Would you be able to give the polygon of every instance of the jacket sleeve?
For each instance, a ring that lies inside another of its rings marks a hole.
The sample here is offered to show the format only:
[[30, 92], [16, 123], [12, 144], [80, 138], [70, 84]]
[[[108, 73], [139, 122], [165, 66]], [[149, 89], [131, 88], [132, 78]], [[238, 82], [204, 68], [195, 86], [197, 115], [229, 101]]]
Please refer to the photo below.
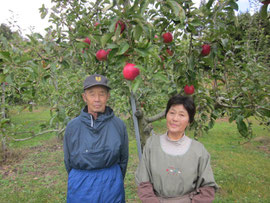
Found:
[[196, 186], [196, 188], [199, 193], [196, 195], [194, 197], [192, 202], [196, 203], [197, 202], [204, 202], [206, 203], [211, 202], [213, 201], [215, 196], [215, 192], [218, 188], [218, 186], [215, 181], [214, 178], [213, 172], [210, 163], [210, 155], [204, 147], [202, 149], [202, 155], [199, 160], [199, 165], [198, 170], [199, 174], [198, 179]]
[[159, 201], [157, 197], [154, 192], [153, 186], [151, 182], [151, 171], [149, 165], [150, 167], [149, 161], [150, 163], [150, 152], [151, 138], [153, 137], [149, 137], [145, 145], [143, 150], [143, 154], [138, 167], [135, 174], [135, 180], [138, 186], [138, 195], [142, 202], [145, 203], [158, 203]]
[[68, 140], [69, 135], [68, 128], [67, 126], [66, 129], [63, 142], [64, 156], [64, 161], [66, 170], [69, 175], [70, 170], [71, 172], [70, 159], [70, 154], [69, 149], [70, 151]]
[[124, 180], [126, 172], [128, 162], [129, 152], [129, 148], [128, 135], [127, 130], [125, 125], [124, 124], [123, 133], [123, 138], [121, 139], [122, 141], [120, 155], [120, 166], [123, 177]]
[[192, 203], [212, 203], [214, 200], [215, 195], [215, 191], [214, 187], [208, 186], [204, 186], [206, 187], [202, 187], [198, 189], [198, 194], [193, 197], [192, 199]]
[[142, 202], [143, 203], [157, 203], [161, 202], [159, 200], [154, 193], [152, 184], [149, 182], [142, 182], [138, 187], [138, 195]]

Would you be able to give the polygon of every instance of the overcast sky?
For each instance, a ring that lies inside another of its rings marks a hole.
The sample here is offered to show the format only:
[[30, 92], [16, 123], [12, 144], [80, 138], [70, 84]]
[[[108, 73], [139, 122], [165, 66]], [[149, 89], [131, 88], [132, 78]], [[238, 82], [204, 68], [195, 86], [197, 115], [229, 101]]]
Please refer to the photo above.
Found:
[[[43, 36], [45, 33], [44, 29], [49, 26], [48, 19], [48, 17], [44, 18], [46, 19], [41, 19], [39, 11], [39, 9], [44, 3], [45, 7], [51, 7], [51, 0], [5, 0], [5, 2], [1, 4], [0, 9], [0, 24], [4, 23], [8, 25], [10, 25], [9, 21], [14, 23], [16, 20], [15, 24], [19, 26], [21, 30], [23, 35], [31, 33], [31, 30], [35, 32], [40, 32]], [[249, 10], [249, 1], [247, 0], [240, 0], [238, 1], [239, 9], [243, 12]], [[198, 5], [199, 5], [200, 0], [192, 0]], [[18, 30], [16, 27], [12, 29], [14, 30]]]

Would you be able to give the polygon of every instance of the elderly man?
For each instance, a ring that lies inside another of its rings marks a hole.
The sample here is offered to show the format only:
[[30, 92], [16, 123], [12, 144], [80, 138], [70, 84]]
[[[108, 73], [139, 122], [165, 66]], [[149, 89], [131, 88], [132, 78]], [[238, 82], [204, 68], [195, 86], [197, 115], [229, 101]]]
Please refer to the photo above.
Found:
[[116, 203], [120, 203], [125, 202], [124, 181], [128, 160], [128, 137], [126, 127], [123, 121], [114, 115], [113, 111], [110, 107], [106, 105], [110, 96], [108, 82], [107, 78], [97, 73], [86, 78], [84, 82], [84, 91], [82, 97], [86, 105], [82, 110], [79, 116], [70, 121], [66, 128], [64, 139], [64, 160], [66, 169], [68, 173], [68, 180], [67, 203], [79, 202], [82, 203], [86, 202], [101, 203], [105, 202]]

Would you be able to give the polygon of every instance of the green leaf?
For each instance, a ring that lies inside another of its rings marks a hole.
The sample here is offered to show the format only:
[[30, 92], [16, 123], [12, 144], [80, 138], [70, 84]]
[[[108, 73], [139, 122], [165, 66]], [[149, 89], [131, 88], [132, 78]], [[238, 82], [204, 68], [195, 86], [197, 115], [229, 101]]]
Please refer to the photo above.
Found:
[[132, 83], [132, 90], [135, 94], [137, 90], [142, 81], [141, 78], [137, 76], [135, 80], [135, 83]]
[[148, 49], [142, 49], [134, 48], [134, 49], [137, 53], [143, 57], [149, 56], [148, 55]]
[[199, 19], [195, 19], [191, 21], [190, 24], [196, 27], [197, 26], [201, 26], [201, 21]]
[[209, 10], [211, 7], [214, 1], [215, 0], [209, 0], [207, 4], [206, 3], [206, 8]]
[[9, 84], [13, 84], [13, 79], [12, 81], [11, 75], [7, 75], [9, 76], [6, 76], [5, 81], [9, 83]]
[[213, 128], [215, 124], [215, 120], [213, 119], [212, 118], [208, 124], [208, 128], [211, 129]]
[[228, 3], [231, 7], [232, 8], [237, 11], [238, 11], [238, 4], [233, 0]]
[[70, 66], [67, 60], [64, 60], [60, 63], [66, 68], [70, 67]]
[[[114, 18], [111, 22], [109, 29], [110, 32], [114, 33], [116, 23], [118, 19], [116, 18]], [[120, 29], [119, 27], [121, 26], [118, 26], [119, 29], [119, 34], [120, 32], [121, 27]]]
[[142, 26], [137, 25], [135, 28], [134, 36], [135, 40], [139, 40], [140, 36], [141, 37], [143, 30], [141, 27]]
[[108, 33], [104, 35], [101, 37], [101, 45], [103, 49], [109, 39], [111, 39], [111, 38], [113, 35], [113, 33]]
[[237, 128], [239, 132], [243, 137], [247, 137], [248, 135], [248, 129], [246, 123], [243, 121], [244, 117], [240, 115], [238, 115], [236, 120], [237, 126]]
[[148, 0], [143, 0], [145, 1], [140, 1], [142, 2], [140, 6], [141, 9], [140, 10], [141, 15], [144, 15], [145, 11], [148, 6], [149, 3]]
[[262, 6], [260, 10], [260, 13], [261, 17], [266, 19], [267, 17], [267, 9], [268, 5], [266, 4]]
[[138, 3], [139, 5], [140, 0], [135, 0], [135, 1], [132, 7], [131, 6], [131, 10], [136, 10], [138, 7]]
[[1, 119], [0, 122], [0, 126], [3, 127], [3, 125], [11, 121], [9, 120], [11, 119]]
[[23, 67], [23, 69], [33, 73], [34, 72], [32, 68], [30, 67]]
[[221, 39], [222, 45], [225, 49], [226, 48], [229, 40], [227, 38], [223, 39], [224, 38]]
[[41, 13], [41, 18], [44, 19], [48, 13], [48, 9], [46, 9], [44, 5], [43, 3], [41, 8], [39, 8], [40, 15]]
[[194, 59], [193, 55], [190, 55], [188, 58], [188, 65], [190, 70], [193, 70], [194, 68]]
[[184, 22], [185, 16], [185, 12], [183, 8], [175, 1], [168, 1], [169, 6], [170, 6], [173, 11], [175, 15], [175, 16], [179, 18], [180, 22]]
[[64, 120], [66, 117], [66, 115], [64, 107], [59, 107], [58, 109], [58, 113], [57, 117], [59, 121], [64, 121]]
[[0, 83], [5, 82], [5, 75], [4, 74], [0, 74]]
[[106, 7], [102, 9], [102, 12], [105, 13], [105, 12], [113, 7], [114, 7], [115, 3], [115, 1], [112, 1], [111, 4], [110, 4]]
[[167, 83], [168, 82], [168, 78], [163, 74], [159, 73], [157, 73], [154, 75], [154, 79], [160, 81], [166, 82]]
[[31, 41], [33, 44], [38, 44], [38, 40], [36, 39], [31, 35], [26, 35]]
[[27, 56], [21, 56], [19, 62], [22, 63], [32, 60], [34, 58]]
[[109, 44], [108, 43], [107, 48], [112, 49], [118, 48], [118, 45], [116, 44]]
[[37, 33], [34, 33], [32, 34], [35, 38], [43, 40], [43, 36], [41, 34]]
[[117, 54], [118, 55], [123, 55], [129, 48], [129, 44], [127, 43], [122, 43], [120, 46], [119, 50]]
[[270, 118], [270, 110], [265, 108], [266, 109], [259, 109], [258, 112], [262, 115], [266, 117]]
[[10, 53], [5, 51], [1, 51], [0, 54], [0, 58], [4, 59], [8, 61], [11, 61]]

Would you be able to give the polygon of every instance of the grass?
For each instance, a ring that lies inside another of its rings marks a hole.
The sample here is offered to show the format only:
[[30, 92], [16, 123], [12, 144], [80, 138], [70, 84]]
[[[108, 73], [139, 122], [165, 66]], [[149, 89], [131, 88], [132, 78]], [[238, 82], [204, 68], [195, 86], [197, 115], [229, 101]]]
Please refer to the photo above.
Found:
[[[13, 108], [11, 112], [12, 117], [11, 118], [11, 122], [19, 126], [20, 127], [16, 129], [17, 134], [12, 138], [19, 139], [17, 138], [22, 138], [31, 137], [31, 134], [25, 132], [29, 132], [33, 131], [37, 133], [37, 132], [42, 131], [42, 125], [47, 123], [50, 118], [50, 112], [48, 108], [44, 107], [42, 107], [34, 108], [32, 112], [31, 112], [26, 109], [22, 110], [18, 106]], [[41, 136], [39, 136], [34, 139], [27, 140], [22, 142], [11, 142], [10, 145], [13, 148], [22, 148], [32, 146], [42, 145], [44, 140], [45, 141], [49, 139], [48, 138], [53, 134], [44, 134]]]
[[[269, 144], [267, 150], [261, 147], [262, 143], [254, 141], [244, 144], [245, 140], [238, 134], [235, 124], [223, 121], [216, 123], [215, 127], [206, 135], [198, 139], [203, 143], [211, 155], [211, 163], [217, 183], [221, 189], [217, 192], [215, 202], [270, 202], [270, 161]], [[0, 165], [0, 202], [7, 202], [11, 203], [24, 202], [65, 202], [66, 194], [67, 175], [63, 163], [63, 157], [62, 142], [58, 141], [55, 135], [51, 134], [45, 134], [27, 141], [19, 142], [10, 141], [10, 147], [17, 157], [4, 164]], [[134, 173], [139, 162], [138, 158], [134, 133], [129, 128], [129, 133], [130, 141], [129, 145], [130, 153], [129, 162], [125, 180], [126, 196], [127, 202], [140, 202], [136, 193], [137, 190], [134, 178]], [[40, 124], [49, 118], [49, 112], [47, 108], [40, 108], [32, 112], [24, 111], [19, 115], [14, 113], [11, 119], [24, 127], [20, 130], [28, 131], [30, 130], [41, 131]], [[254, 127], [255, 136], [266, 136], [270, 137], [269, 132], [257, 123]], [[161, 133], [165, 132], [165, 120], [153, 123], [156, 132]], [[192, 137], [192, 132], [187, 132], [188, 135]], [[16, 134], [17, 138], [22, 137]]]

